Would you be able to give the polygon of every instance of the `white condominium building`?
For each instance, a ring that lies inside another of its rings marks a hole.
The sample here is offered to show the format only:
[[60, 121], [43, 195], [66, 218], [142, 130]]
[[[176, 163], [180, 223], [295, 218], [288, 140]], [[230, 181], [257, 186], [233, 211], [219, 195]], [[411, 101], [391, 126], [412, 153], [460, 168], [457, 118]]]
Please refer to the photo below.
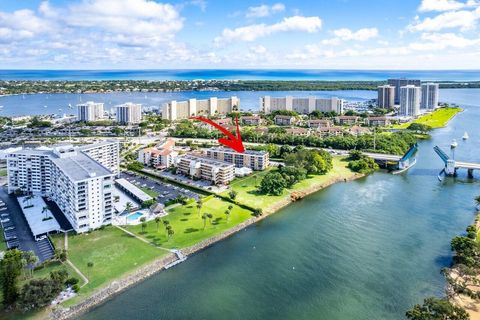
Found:
[[167, 168], [174, 165], [175, 158], [179, 155], [172, 149], [175, 145], [175, 141], [172, 139], [168, 139], [157, 146], [148, 148], [142, 149], [138, 151], [138, 156], [137, 160], [145, 165], [150, 166], [157, 168]]
[[77, 104], [77, 109], [78, 113], [77, 118], [78, 121], [86, 122], [95, 121], [102, 119], [104, 115], [104, 104], [102, 103], [96, 103], [92, 101], [88, 101], [88, 102], [81, 104]]
[[162, 111], [162, 118], [168, 120], [174, 121], [175, 120], [187, 119], [193, 116], [206, 116], [225, 115], [231, 112], [240, 110], [240, 98], [233, 96], [230, 98], [222, 98], [212, 97], [208, 99], [200, 100], [194, 99], [190, 99], [186, 101], [172, 101], [164, 105]]
[[428, 109], [430, 110], [434, 109], [438, 107], [439, 97], [439, 85], [435, 83], [426, 83], [421, 85], [421, 103], [420, 108], [423, 109]]
[[218, 160], [234, 164], [238, 168], [246, 167], [255, 170], [265, 170], [269, 165], [269, 153], [265, 151], [246, 150], [244, 153], [238, 153], [233, 150], [221, 147], [214, 147], [207, 150], [207, 157], [216, 160]]
[[137, 124], [141, 122], [142, 120], [142, 108], [141, 104], [137, 104], [129, 102], [121, 105], [118, 105], [115, 107], [116, 111], [116, 122], [122, 124]]
[[111, 141], [107, 140], [102, 142], [81, 146], [79, 149], [84, 153], [94, 160], [98, 162], [105, 167], [114, 173], [119, 175], [120, 169], [120, 159], [119, 155], [120, 151], [120, 146], [118, 141]]
[[378, 107], [383, 108], [393, 108], [395, 104], [395, 87], [390, 85], [382, 85], [384, 86], [379, 86], [377, 89], [377, 101]]
[[412, 85], [408, 85], [400, 88], [400, 105], [399, 116], [405, 116], [414, 117], [420, 114], [420, 105], [421, 91], [420, 87]]
[[274, 97], [266, 96], [260, 98], [260, 107], [263, 112], [267, 114], [271, 113], [273, 111], [283, 110], [290, 111], [294, 111], [300, 114], [307, 114], [316, 110], [322, 112], [329, 112], [333, 111], [339, 114], [343, 113], [343, 107], [344, 101], [336, 97], [326, 98], [317, 98], [313, 96], [301, 98], [289, 96], [283, 97]]
[[11, 193], [16, 191], [31, 192], [36, 195], [50, 198], [57, 204], [76, 232], [83, 232], [111, 223], [113, 211], [112, 188], [115, 174], [99, 162], [93, 159], [84, 151], [71, 145], [64, 145], [51, 148], [43, 147], [36, 149], [27, 149], [16, 151], [8, 155], [7, 160], [8, 184], [8, 192]]
[[177, 161], [177, 172], [184, 174], [193, 178], [207, 180], [216, 185], [227, 185], [234, 179], [235, 169], [233, 164], [225, 162], [202, 157], [193, 155], [184, 155], [186, 156], [179, 157]]

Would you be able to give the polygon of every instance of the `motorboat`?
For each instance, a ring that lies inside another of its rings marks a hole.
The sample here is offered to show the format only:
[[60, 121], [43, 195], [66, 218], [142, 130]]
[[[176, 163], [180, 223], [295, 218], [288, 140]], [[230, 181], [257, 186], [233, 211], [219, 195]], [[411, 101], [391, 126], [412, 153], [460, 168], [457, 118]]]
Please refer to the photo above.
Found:
[[457, 141], [455, 140], [457, 139], [453, 139], [450, 146], [451, 146], [452, 149], [456, 148], [458, 145]]
[[466, 131], [462, 137], [463, 140], [467, 140], [469, 137], [468, 133]]

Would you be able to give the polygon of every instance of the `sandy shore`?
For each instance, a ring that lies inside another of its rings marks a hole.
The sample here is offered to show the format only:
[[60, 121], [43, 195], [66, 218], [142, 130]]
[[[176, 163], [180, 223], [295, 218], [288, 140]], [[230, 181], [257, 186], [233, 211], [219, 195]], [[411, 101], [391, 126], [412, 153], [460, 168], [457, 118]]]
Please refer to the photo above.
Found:
[[[454, 304], [459, 306], [465, 309], [469, 315], [471, 320], [480, 320], [480, 300], [475, 300], [464, 294], [453, 293], [453, 288], [449, 285], [447, 285], [447, 292], [452, 292], [452, 295], [450, 297], [450, 301]], [[475, 225], [478, 231], [480, 228], [480, 210], [477, 214], [475, 221]], [[475, 292], [480, 292], [480, 285], [472, 285], [467, 287], [469, 289]], [[452, 271], [448, 275], [454, 279], [458, 278], [458, 274], [453, 268]], [[480, 274], [475, 277], [477, 281], [480, 281]]]
[[[68, 308], [60, 307], [53, 309], [49, 316], [50, 319], [60, 320], [71, 319], [87, 312], [97, 306], [104, 303], [116, 295], [145, 280], [149, 277], [165, 269], [165, 266], [176, 260], [176, 256], [172, 253], [137, 270], [125, 277], [120, 278], [96, 292], [81, 302]], [[189, 256], [201, 251], [230, 236], [264, 219], [290, 204], [293, 201], [289, 198], [278, 202], [266, 209], [260, 217], [253, 217], [234, 227], [218, 235], [181, 250], [184, 255]], [[306, 196], [316, 192], [336, 183], [351, 181], [363, 177], [363, 174], [355, 174], [348, 178], [333, 178], [325, 183], [316, 185], [301, 191]]]

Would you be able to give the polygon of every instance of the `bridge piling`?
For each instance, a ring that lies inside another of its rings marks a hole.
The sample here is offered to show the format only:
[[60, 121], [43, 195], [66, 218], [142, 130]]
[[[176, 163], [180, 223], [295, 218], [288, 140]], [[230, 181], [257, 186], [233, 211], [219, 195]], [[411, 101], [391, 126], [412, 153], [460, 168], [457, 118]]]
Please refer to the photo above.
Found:
[[467, 170], [468, 174], [468, 178], [472, 179], [474, 177], [473, 174], [473, 169], [469, 169]]

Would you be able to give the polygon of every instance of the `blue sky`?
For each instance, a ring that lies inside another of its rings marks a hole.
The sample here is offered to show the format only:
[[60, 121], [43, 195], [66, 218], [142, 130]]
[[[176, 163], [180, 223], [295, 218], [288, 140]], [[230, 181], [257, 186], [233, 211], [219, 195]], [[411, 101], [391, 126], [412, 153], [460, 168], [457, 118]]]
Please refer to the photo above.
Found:
[[480, 34], [478, 24], [480, 17], [480, 0], [375, 0], [257, 1], [197, 0], [175, 1], [131, 0], [0, 0], [0, 68], [83, 69], [218, 68], [305, 68], [328, 69], [480, 69]]

